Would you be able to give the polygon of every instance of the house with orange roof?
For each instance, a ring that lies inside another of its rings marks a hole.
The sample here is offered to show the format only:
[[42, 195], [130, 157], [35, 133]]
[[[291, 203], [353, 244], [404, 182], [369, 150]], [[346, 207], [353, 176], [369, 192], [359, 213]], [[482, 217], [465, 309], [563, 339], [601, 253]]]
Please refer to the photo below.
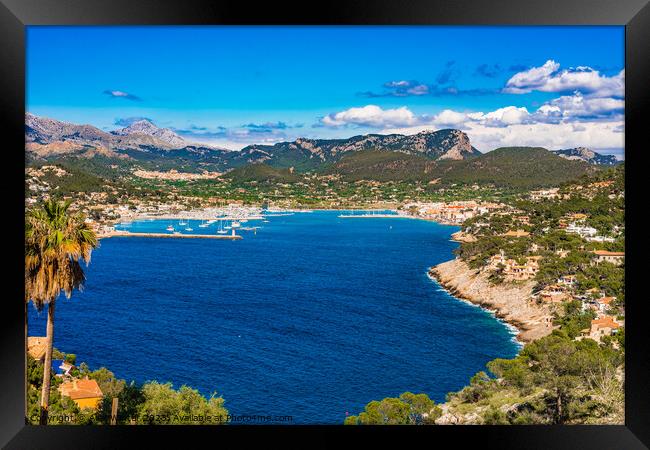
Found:
[[47, 344], [46, 337], [40, 337], [28, 336], [28, 354], [33, 358], [38, 361], [43, 362], [45, 357], [46, 348]]
[[596, 256], [595, 260], [597, 264], [604, 262], [611, 263], [615, 265], [619, 265], [623, 264], [625, 256], [625, 252], [614, 252], [603, 250], [594, 250], [593, 252]]
[[503, 234], [502, 236], [509, 237], [525, 237], [530, 235], [530, 233], [521, 229], [517, 229], [516, 231], [510, 230]]
[[603, 336], [610, 336], [612, 333], [617, 332], [620, 327], [620, 325], [613, 317], [608, 315], [605, 315], [601, 317], [591, 321], [591, 327], [588, 334], [588, 337], [599, 342]]
[[561, 303], [570, 300], [572, 297], [563, 290], [557, 289], [548, 288], [539, 292], [539, 298], [545, 303]]
[[103, 398], [103, 394], [99, 386], [95, 380], [87, 379], [74, 379], [61, 384], [58, 389], [62, 396], [66, 396], [70, 398], [81, 408], [87, 408], [96, 409]]

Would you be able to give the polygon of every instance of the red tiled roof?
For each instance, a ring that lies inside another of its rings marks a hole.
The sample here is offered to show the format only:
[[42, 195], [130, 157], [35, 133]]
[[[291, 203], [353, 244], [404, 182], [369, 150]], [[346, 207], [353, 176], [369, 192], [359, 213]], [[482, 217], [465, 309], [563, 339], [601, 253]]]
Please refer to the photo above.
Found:
[[623, 252], [614, 252], [602, 250], [596, 250], [592, 252], [599, 256], [623, 256], [626, 254]]
[[610, 316], [604, 316], [601, 318], [595, 319], [591, 321], [591, 325], [593, 326], [595, 325], [602, 328], [604, 327], [615, 328], [619, 328], [620, 326], [619, 324], [615, 322], [613, 318]]
[[67, 396], [74, 400], [85, 398], [103, 397], [103, 394], [96, 381], [89, 379], [84, 379], [78, 380], [76, 379], [71, 381], [63, 383], [59, 388], [61, 395]]

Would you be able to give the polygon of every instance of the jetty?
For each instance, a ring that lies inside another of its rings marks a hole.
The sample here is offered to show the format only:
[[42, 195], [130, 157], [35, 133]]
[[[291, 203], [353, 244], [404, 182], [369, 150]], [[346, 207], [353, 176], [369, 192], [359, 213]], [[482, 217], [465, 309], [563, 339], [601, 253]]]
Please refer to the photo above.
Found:
[[339, 218], [414, 218], [416, 217], [400, 214], [356, 214], [358, 215], [350, 214], [343, 214], [336, 216]]
[[217, 235], [197, 234], [151, 233], [130, 232], [124, 231], [117, 231], [99, 236], [99, 238], [120, 237], [135, 237], [158, 238], [174, 238], [197, 239], [210, 239], [233, 240], [240, 240], [244, 238], [240, 235], [232, 234]]

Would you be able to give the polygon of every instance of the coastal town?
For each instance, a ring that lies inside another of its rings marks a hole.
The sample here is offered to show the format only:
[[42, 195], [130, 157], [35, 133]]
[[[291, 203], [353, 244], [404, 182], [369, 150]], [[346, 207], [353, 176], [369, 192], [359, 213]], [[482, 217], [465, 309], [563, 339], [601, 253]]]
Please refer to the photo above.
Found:
[[371, 425], [626, 425], [632, 402], [626, 402], [626, 327], [638, 316], [626, 304], [627, 259], [633, 256], [626, 248], [626, 77], [625, 26], [526, 27], [465, 25], [413, 27], [202, 27], [84, 26], [28, 27], [25, 43], [24, 162], [24, 420], [28, 425], [232, 425], [236, 424]]
[[[428, 269], [428, 275], [455, 297], [466, 300], [489, 311], [516, 330], [516, 338], [525, 348], [560, 334], [575, 344], [593, 342], [620, 355], [624, 352], [625, 310], [624, 273], [625, 269], [624, 164], [585, 173], [580, 178], [537, 189], [499, 183], [456, 182], [356, 179], [336, 173], [271, 169], [259, 164], [224, 172], [210, 171], [150, 170], [137, 165], [121, 166], [118, 162], [88, 171], [75, 159], [74, 164], [38, 162], [25, 168], [25, 204], [27, 212], [50, 200], [70, 201], [70, 213], [80, 213], [99, 239], [126, 237], [242, 240], [264, 232], [264, 226], [272, 217], [320, 210], [337, 210], [340, 220], [422, 220], [455, 227], [450, 237], [457, 243], [455, 258]], [[71, 360], [52, 367], [60, 382], [57, 393], [74, 402], [86, 394], [96, 399], [109, 388], [96, 375], [98, 386], [92, 385], [92, 372], [71, 367]], [[464, 415], [454, 420], [455, 408], [470, 408], [464, 401], [457, 405], [451, 403], [436, 423], [478, 423], [489, 419]], [[153, 221], [165, 224], [157, 231], [137, 232], [130, 224]], [[75, 408], [93, 410], [90, 399]], [[618, 365], [616, 383], [623, 383], [623, 370]], [[533, 423], [551, 420], [540, 416]]]
[[[70, 176], [63, 167], [47, 166], [26, 169], [26, 208], [53, 197], [73, 201], [74, 210], [82, 213], [99, 238], [126, 236], [241, 239], [243, 230], [257, 230], [248, 221], [264, 222], [272, 216], [311, 211], [316, 205], [343, 211], [339, 217], [370, 218], [407, 218], [430, 221], [459, 228], [450, 237], [459, 244], [455, 259], [431, 268], [428, 273], [452, 294], [488, 310], [517, 330], [517, 339], [523, 344], [531, 344], [552, 336], [555, 330], [563, 330], [573, 342], [591, 341], [620, 352], [625, 329], [624, 286], [624, 196], [622, 167], [588, 179], [542, 190], [501, 193], [492, 186], [452, 186], [428, 191], [420, 186], [405, 192], [395, 188], [395, 184], [366, 181], [352, 183], [354, 190], [333, 176], [310, 175], [304, 178], [313, 182], [281, 183], [265, 187], [263, 196], [253, 200], [244, 193], [259, 187], [250, 182], [237, 187], [213, 174], [187, 177], [173, 173], [165, 175], [137, 173], [141, 179], [163, 183], [209, 182], [229, 186], [232, 198], [225, 193], [220, 196], [191, 195], [186, 185], [181, 191], [168, 184], [165, 190], [144, 190], [148, 194], [131, 195], [119, 185], [83, 193], [62, 193], [60, 180]], [[80, 411], [99, 411], [108, 386], [86, 369], [80, 371], [72, 359], [54, 361], [53, 370], [60, 381], [57, 388], [61, 397], [70, 399]], [[434, 423], [484, 423], [482, 417], [458, 413], [458, 408], [468, 406], [453, 395]], [[166, 220], [171, 225], [160, 233], [134, 233], [123, 228], [134, 221]], [[200, 221], [199, 227], [228, 221], [230, 232], [219, 236], [205, 227], [187, 233], [189, 220]], [[299, 196], [285, 194], [317, 184], [320, 203], [301, 202]], [[42, 360], [43, 336], [30, 337], [29, 354], [37, 362]]]
[[[476, 186], [440, 189], [441, 201], [411, 200], [396, 201], [395, 194], [389, 195], [388, 201], [376, 199], [386, 187], [381, 183], [369, 181], [354, 183], [368, 190], [365, 194], [353, 194], [346, 203], [339, 201], [327, 204], [328, 209], [343, 209], [343, 203], [359, 209], [392, 209], [396, 216], [403, 216], [463, 227], [451, 237], [463, 245], [475, 245], [480, 236], [502, 239], [505, 248], [491, 248], [487, 257], [480, 264], [474, 259], [471, 264], [480, 269], [480, 273], [491, 280], [508, 284], [534, 282], [547, 260], [570, 258], [572, 252], [585, 255], [590, 266], [602, 265], [620, 267], [624, 264], [624, 252], [610, 249], [624, 236], [624, 223], [597, 228], [588, 214], [580, 211], [566, 212], [551, 224], [536, 217], [535, 206], [572, 201], [572, 197], [590, 201], [605, 191], [608, 202], [624, 201], [624, 192], [612, 188], [615, 180], [601, 180], [527, 192], [500, 201], [493, 188], [481, 189]], [[309, 210], [309, 206], [298, 203], [290, 197], [278, 202], [269, 196], [256, 205], [244, 200], [215, 197], [180, 195], [173, 191], [155, 196], [126, 196], [117, 189], [107, 192], [90, 192], [80, 195], [62, 195], [63, 199], [74, 200], [73, 208], [85, 214], [86, 220], [96, 231], [99, 237], [128, 236], [131, 232], [115, 229], [117, 224], [140, 220], [169, 219], [194, 219], [209, 224], [218, 220], [233, 221], [237, 224], [251, 220], [263, 220], [265, 215]], [[578, 301], [582, 311], [594, 311], [591, 327], [581, 330], [581, 335], [600, 339], [604, 334], [611, 335], [624, 325], [622, 305], [617, 296], [594, 287], [588, 290], [580, 289], [580, 278], [570, 271], [538, 283], [527, 299], [544, 309], [546, 315], [540, 321], [546, 328], [553, 313], [557, 314], [563, 303]], [[48, 199], [60, 188], [54, 181], [70, 176], [63, 168], [53, 165], [26, 169], [26, 206]], [[144, 179], [167, 180], [207, 179], [219, 183], [219, 174], [195, 174], [188, 177], [173, 170], [164, 174], [141, 171], [135, 174]], [[575, 236], [581, 244], [576, 248], [551, 248], [538, 240], [554, 233]], [[306, 176], [327, 188], [323, 199], [331, 200], [337, 191], [337, 177]], [[168, 235], [201, 237], [201, 234], [181, 234], [182, 227], [170, 227]], [[468, 195], [468, 191], [480, 192], [479, 199], [454, 200]], [[298, 182], [299, 187], [308, 185]]]

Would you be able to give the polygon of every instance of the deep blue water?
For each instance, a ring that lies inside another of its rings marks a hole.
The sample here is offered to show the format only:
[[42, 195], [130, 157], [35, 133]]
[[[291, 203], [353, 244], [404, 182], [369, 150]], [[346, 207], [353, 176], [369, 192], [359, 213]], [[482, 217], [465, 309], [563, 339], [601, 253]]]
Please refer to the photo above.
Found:
[[[177, 387], [186, 383], [206, 395], [214, 391], [225, 398], [227, 407], [232, 414], [292, 415], [295, 423], [341, 423], [347, 413], [358, 414], [367, 402], [408, 391], [428, 393], [436, 402], [444, 401], [445, 393], [459, 389], [492, 358], [514, 356], [519, 349], [509, 329], [487, 312], [449, 296], [425, 274], [428, 267], [452, 258], [452, 251], [457, 245], [448, 238], [459, 228], [411, 219], [341, 219], [332, 210], [270, 218], [269, 223], [249, 222], [243, 226], [262, 226], [256, 233], [243, 231], [243, 241], [119, 237], [104, 239], [93, 255], [84, 292], [58, 300], [54, 346], [95, 368], [105, 366], [123, 379], [170, 381]], [[30, 335], [45, 335], [46, 312], [37, 313], [31, 309]], [[149, 221], [125, 226], [135, 231], [163, 231], [170, 221]], [[216, 224], [206, 229], [191, 221], [195, 233], [214, 233]]]

